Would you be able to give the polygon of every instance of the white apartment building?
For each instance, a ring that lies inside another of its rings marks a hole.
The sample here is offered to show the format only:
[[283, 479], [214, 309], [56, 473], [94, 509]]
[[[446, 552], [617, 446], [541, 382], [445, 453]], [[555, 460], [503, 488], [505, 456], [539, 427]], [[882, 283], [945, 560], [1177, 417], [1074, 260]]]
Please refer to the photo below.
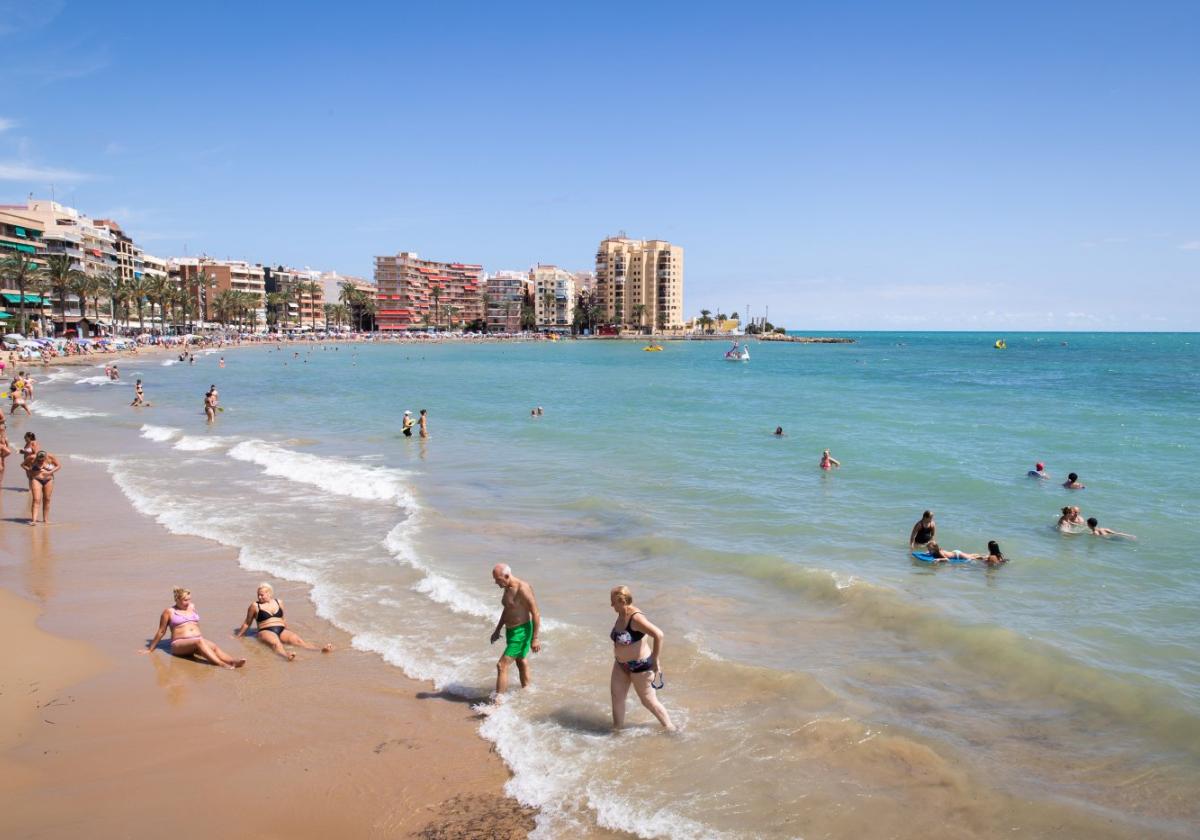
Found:
[[570, 328], [574, 317], [575, 301], [575, 280], [571, 273], [556, 266], [540, 264], [530, 270], [529, 278], [534, 300], [536, 322], [539, 329], [555, 329]]

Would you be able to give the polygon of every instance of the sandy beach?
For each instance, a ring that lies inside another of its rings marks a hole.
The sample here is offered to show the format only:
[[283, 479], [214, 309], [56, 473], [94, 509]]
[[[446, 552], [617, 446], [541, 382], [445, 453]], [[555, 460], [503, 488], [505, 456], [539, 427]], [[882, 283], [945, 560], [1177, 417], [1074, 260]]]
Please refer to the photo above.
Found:
[[[276, 581], [277, 594], [286, 602], [289, 625], [309, 639], [338, 645], [333, 655], [302, 651], [294, 664], [281, 661], [255, 639], [232, 639], [259, 580], [237, 567], [233, 551], [199, 539], [173, 535], [135, 512], [100, 467], [67, 456], [50, 527], [24, 526], [27, 498], [19, 466], [11, 461], [0, 497], [0, 626], [7, 644], [0, 676], [0, 836], [55, 837], [82, 830], [95, 837], [144, 837], [169, 824], [175, 837], [524, 837], [533, 824], [531, 814], [501, 792], [509, 773], [476, 732], [478, 721], [468, 704], [447, 699], [387, 666], [377, 656], [349, 649], [347, 636], [315, 615], [303, 586]], [[192, 588], [205, 635], [249, 662], [235, 673], [172, 657], [160, 650], [147, 657], [135, 653], [150, 637], [176, 583]]]

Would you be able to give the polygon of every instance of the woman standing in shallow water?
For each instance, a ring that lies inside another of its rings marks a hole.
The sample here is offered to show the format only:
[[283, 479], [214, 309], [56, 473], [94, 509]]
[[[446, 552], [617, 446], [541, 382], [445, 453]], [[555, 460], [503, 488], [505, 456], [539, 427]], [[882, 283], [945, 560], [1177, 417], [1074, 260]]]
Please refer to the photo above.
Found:
[[[643, 705], [651, 712], [668, 731], [675, 731], [674, 726], [667, 711], [658, 700], [654, 683], [655, 676], [661, 674], [659, 660], [664, 636], [661, 630], [653, 624], [634, 606], [632, 593], [626, 586], [619, 586], [610, 591], [610, 603], [618, 617], [609, 636], [614, 644], [614, 660], [610, 682], [614, 729], [620, 729], [624, 726], [626, 699], [631, 683]], [[651, 649], [647, 655], [645, 636], [652, 638]]]
[[258, 627], [257, 638], [276, 653], [290, 661], [295, 659], [296, 653], [284, 649], [284, 644], [295, 645], [310, 650], [319, 650], [326, 653], [331, 652], [334, 648], [332, 644], [327, 644], [323, 647], [307, 642], [287, 628], [282, 601], [274, 597], [272, 585], [264, 582], [257, 588], [256, 601], [249, 606], [243, 625], [234, 633], [235, 637], [243, 638], [251, 624], [257, 621]]
[[54, 475], [61, 469], [61, 465], [53, 455], [40, 449], [23, 464], [29, 480], [30, 502], [30, 525], [37, 525], [37, 514], [40, 506], [42, 524], [48, 524], [48, 516], [53, 493]]
[[191, 599], [190, 590], [176, 586], [173, 590], [174, 606], [163, 610], [157, 632], [147, 647], [138, 651], [142, 654], [151, 654], [169, 628], [171, 633], [170, 650], [172, 655], [187, 658], [197, 655], [213, 664], [227, 669], [240, 668], [245, 664], [245, 659], [231, 657], [213, 643], [203, 638], [199, 626], [199, 616]]

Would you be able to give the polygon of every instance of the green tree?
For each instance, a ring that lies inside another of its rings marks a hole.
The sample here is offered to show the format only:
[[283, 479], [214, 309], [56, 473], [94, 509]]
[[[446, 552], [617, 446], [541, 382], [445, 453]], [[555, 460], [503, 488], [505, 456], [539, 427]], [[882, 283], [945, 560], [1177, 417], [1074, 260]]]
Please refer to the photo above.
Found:
[[127, 279], [125, 284], [129, 299], [136, 307], [139, 323], [139, 332], [144, 332], [144, 308], [149, 290], [149, 284], [148, 279], [144, 276]]
[[70, 285], [71, 290], [78, 298], [81, 319], [86, 317], [86, 309], [87, 301], [94, 295], [99, 296], [101, 289], [101, 282], [98, 277], [79, 273], [72, 281]]
[[26, 297], [26, 289], [36, 284], [34, 275], [40, 271], [39, 266], [31, 262], [20, 252], [15, 256], [7, 257], [0, 262], [0, 285], [17, 288], [19, 300], [19, 311], [16, 331], [27, 335]]
[[53, 254], [46, 258], [49, 283], [58, 296], [61, 322], [63, 332], [66, 332], [66, 298], [77, 276], [83, 274], [75, 267], [75, 261], [71, 256], [63, 254]]
[[101, 296], [107, 296], [110, 306], [110, 318], [115, 335], [117, 324], [117, 320], [115, 312], [115, 289], [119, 282], [119, 277], [115, 272], [108, 270], [101, 273], [97, 290], [93, 296], [93, 305], [95, 318], [98, 323], [100, 317], [99, 306]]
[[441, 288], [439, 285], [434, 285], [431, 290], [431, 294], [434, 304], [434, 310], [433, 321], [436, 326], [440, 321], [440, 310]]
[[639, 303], [632, 306], [631, 311], [632, 316], [637, 320], [639, 328], [644, 330], [644, 318], [646, 307], [644, 304]]
[[271, 292], [266, 295], [265, 303], [266, 305], [268, 326], [274, 326], [277, 330], [280, 328], [281, 312], [286, 305], [289, 298], [286, 294], [279, 292]]

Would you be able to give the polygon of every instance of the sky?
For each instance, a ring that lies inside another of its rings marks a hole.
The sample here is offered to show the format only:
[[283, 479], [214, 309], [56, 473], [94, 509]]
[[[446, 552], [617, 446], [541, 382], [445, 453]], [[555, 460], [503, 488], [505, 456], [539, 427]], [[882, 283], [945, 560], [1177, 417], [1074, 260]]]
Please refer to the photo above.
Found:
[[200, 254], [372, 276], [374, 256], [412, 250], [433, 259], [483, 264], [490, 271], [552, 263], [574, 270], [592, 268], [597, 243], [608, 235], [666, 239], [685, 248], [685, 311], [737, 311], [801, 330], [1198, 330], [1200, 315], [1200, 2], [880, 3], [861, 2], [725, 3], [90, 3], [0, 0], [0, 204], [52, 196], [92, 216], [115, 218], [146, 251], [163, 257]]

